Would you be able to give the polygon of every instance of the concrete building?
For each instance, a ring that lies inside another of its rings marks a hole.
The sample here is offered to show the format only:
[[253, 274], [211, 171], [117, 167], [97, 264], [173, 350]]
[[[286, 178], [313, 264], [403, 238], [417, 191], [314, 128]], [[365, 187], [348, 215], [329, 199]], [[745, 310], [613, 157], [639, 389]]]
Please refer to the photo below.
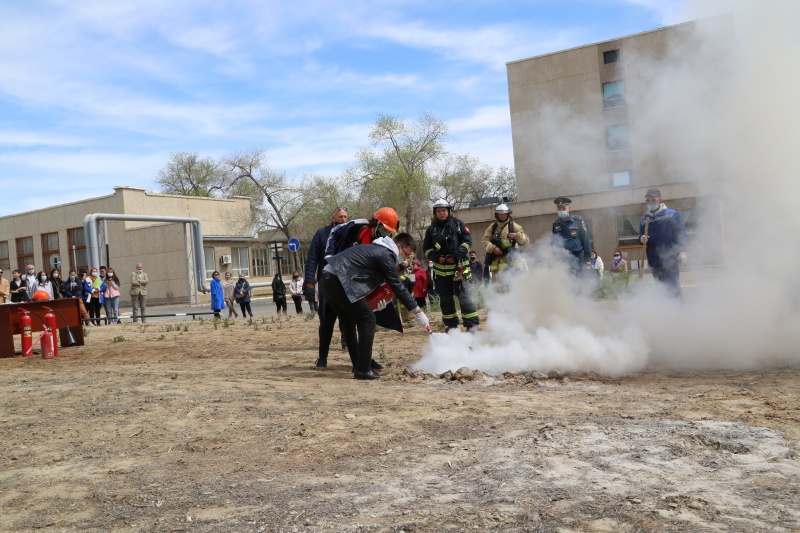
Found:
[[[241, 222], [249, 214], [250, 202], [248, 198], [238, 197], [223, 199], [150, 193], [143, 189], [130, 187], [115, 187], [113, 194], [0, 218], [0, 267], [5, 268], [5, 277], [10, 279], [11, 269], [18, 268], [24, 272], [26, 264], [34, 264], [37, 270], [50, 271], [54, 264], [66, 274], [69, 270], [101, 266], [89, 264], [83, 222], [86, 214], [101, 213], [199, 218], [202, 225], [203, 254], [205, 259], [205, 286], [209, 282], [213, 271], [243, 273], [254, 283], [270, 282], [277, 268], [276, 252], [281, 255], [286, 246], [286, 240], [274, 235], [273, 241], [262, 241], [248, 233], [247, 226]], [[101, 262], [114, 268], [123, 282], [121, 304], [127, 305], [128, 280], [137, 263], [142, 263], [150, 279], [148, 301], [152, 303], [185, 302], [197, 299], [197, 282], [187, 259], [187, 246], [192, 247], [184, 224], [154, 222], [110, 221], [102, 224], [101, 242], [109, 244], [102, 246]], [[285, 260], [281, 265], [282, 273], [291, 272], [291, 266]], [[304, 261], [305, 255], [301, 250], [299, 259]]]
[[[583, 216], [591, 230], [594, 248], [603, 258], [609, 258], [615, 248], [622, 248], [633, 268], [639, 268], [638, 224], [644, 210], [644, 194], [648, 187], [659, 187], [668, 206], [680, 210], [692, 241], [699, 223], [698, 203], [703, 201], [703, 232], [722, 232], [726, 206], [719, 200], [720, 178], [705, 149], [709, 138], [709, 116], [704, 115], [703, 106], [710, 107], [716, 86], [724, 82], [734, 40], [732, 19], [724, 17], [699, 22], [691, 22], [507, 63], [508, 84], [518, 199], [512, 206], [515, 217], [534, 240], [550, 232], [555, 215], [554, 197], [567, 196], [573, 200], [573, 211]], [[493, 206], [460, 210], [457, 215], [469, 224], [478, 240], [493, 219]], [[720, 262], [721, 249], [704, 249], [688, 255], [695, 264]]]

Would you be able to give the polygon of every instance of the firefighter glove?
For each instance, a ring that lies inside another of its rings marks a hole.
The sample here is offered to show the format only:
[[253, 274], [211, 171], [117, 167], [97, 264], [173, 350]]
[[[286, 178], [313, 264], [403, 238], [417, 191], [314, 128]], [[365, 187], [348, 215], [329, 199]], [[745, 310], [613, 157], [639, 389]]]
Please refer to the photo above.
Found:
[[472, 281], [473, 276], [470, 268], [466, 267], [463, 272], [463, 277], [468, 281]]

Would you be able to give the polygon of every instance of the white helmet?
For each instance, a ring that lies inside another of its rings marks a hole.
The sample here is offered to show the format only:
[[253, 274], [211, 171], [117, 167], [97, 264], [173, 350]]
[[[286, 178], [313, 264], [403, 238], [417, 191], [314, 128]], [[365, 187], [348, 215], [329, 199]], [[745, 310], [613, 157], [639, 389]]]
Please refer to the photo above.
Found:
[[452, 208], [448, 201], [443, 198], [439, 198], [433, 205], [433, 211], [435, 216], [436, 209], [442, 207], [446, 207], [451, 212]]
[[501, 203], [496, 206], [495, 210], [495, 214], [505, 214], [503, 213], [510, 214], [510, 211], [511, 212], [509, 208], [506, 203]]

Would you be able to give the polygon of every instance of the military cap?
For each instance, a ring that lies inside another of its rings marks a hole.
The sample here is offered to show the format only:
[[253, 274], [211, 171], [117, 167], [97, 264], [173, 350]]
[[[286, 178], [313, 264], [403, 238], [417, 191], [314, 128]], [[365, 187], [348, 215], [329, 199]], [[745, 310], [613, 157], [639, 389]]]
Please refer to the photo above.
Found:
[[569, 198], [565, 197], [558, 197], [554, 199], [554, 204], [558, 206], [571, 204], [572, 202], [573, 201]]

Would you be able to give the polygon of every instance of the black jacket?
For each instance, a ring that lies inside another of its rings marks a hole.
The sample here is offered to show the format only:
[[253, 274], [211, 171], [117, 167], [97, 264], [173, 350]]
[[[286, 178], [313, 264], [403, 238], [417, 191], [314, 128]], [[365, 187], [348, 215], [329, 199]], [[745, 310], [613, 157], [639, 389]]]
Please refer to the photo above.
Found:
[[390, 250], [383, 246], [372, 244], [351, 247], [327, 259], [328, 263], [327, 270], [336, 275], [341, 283], [350, 302], [355, 302], [364, 298], [377, 287], [385, 281], [387, 282], [403, 305], [408, 309], [414, 311], [418, 308], [416, 301], [406, 288], [397, 274], [395, 256]]
[[273, 290], [273, 300], [285, 299], [286, 293], [286, 286], [282, 279], [276, 276], [273, 279], [271, 286]]
[[[28, 296], [27, 291], [20, 292], [22, 293], [13, 292], [11, 298], [11, 303], [19, 303], [28, 301]], [[21, 277], [18, 281], [13, 279], [10, 282], [10, 287], [11, 291], [15, 291], [21, 287], [27, 287], [27, 280]]]
[[334, 226], [332, 222], [331, 224], [319, 229], [314, 235], [310, 244], [307, 258], [305, 263], [304, 272], [304, 284], [315, 284], [321, 275], [324, 264], [324, 257], [325, 247], [329, 236]]

